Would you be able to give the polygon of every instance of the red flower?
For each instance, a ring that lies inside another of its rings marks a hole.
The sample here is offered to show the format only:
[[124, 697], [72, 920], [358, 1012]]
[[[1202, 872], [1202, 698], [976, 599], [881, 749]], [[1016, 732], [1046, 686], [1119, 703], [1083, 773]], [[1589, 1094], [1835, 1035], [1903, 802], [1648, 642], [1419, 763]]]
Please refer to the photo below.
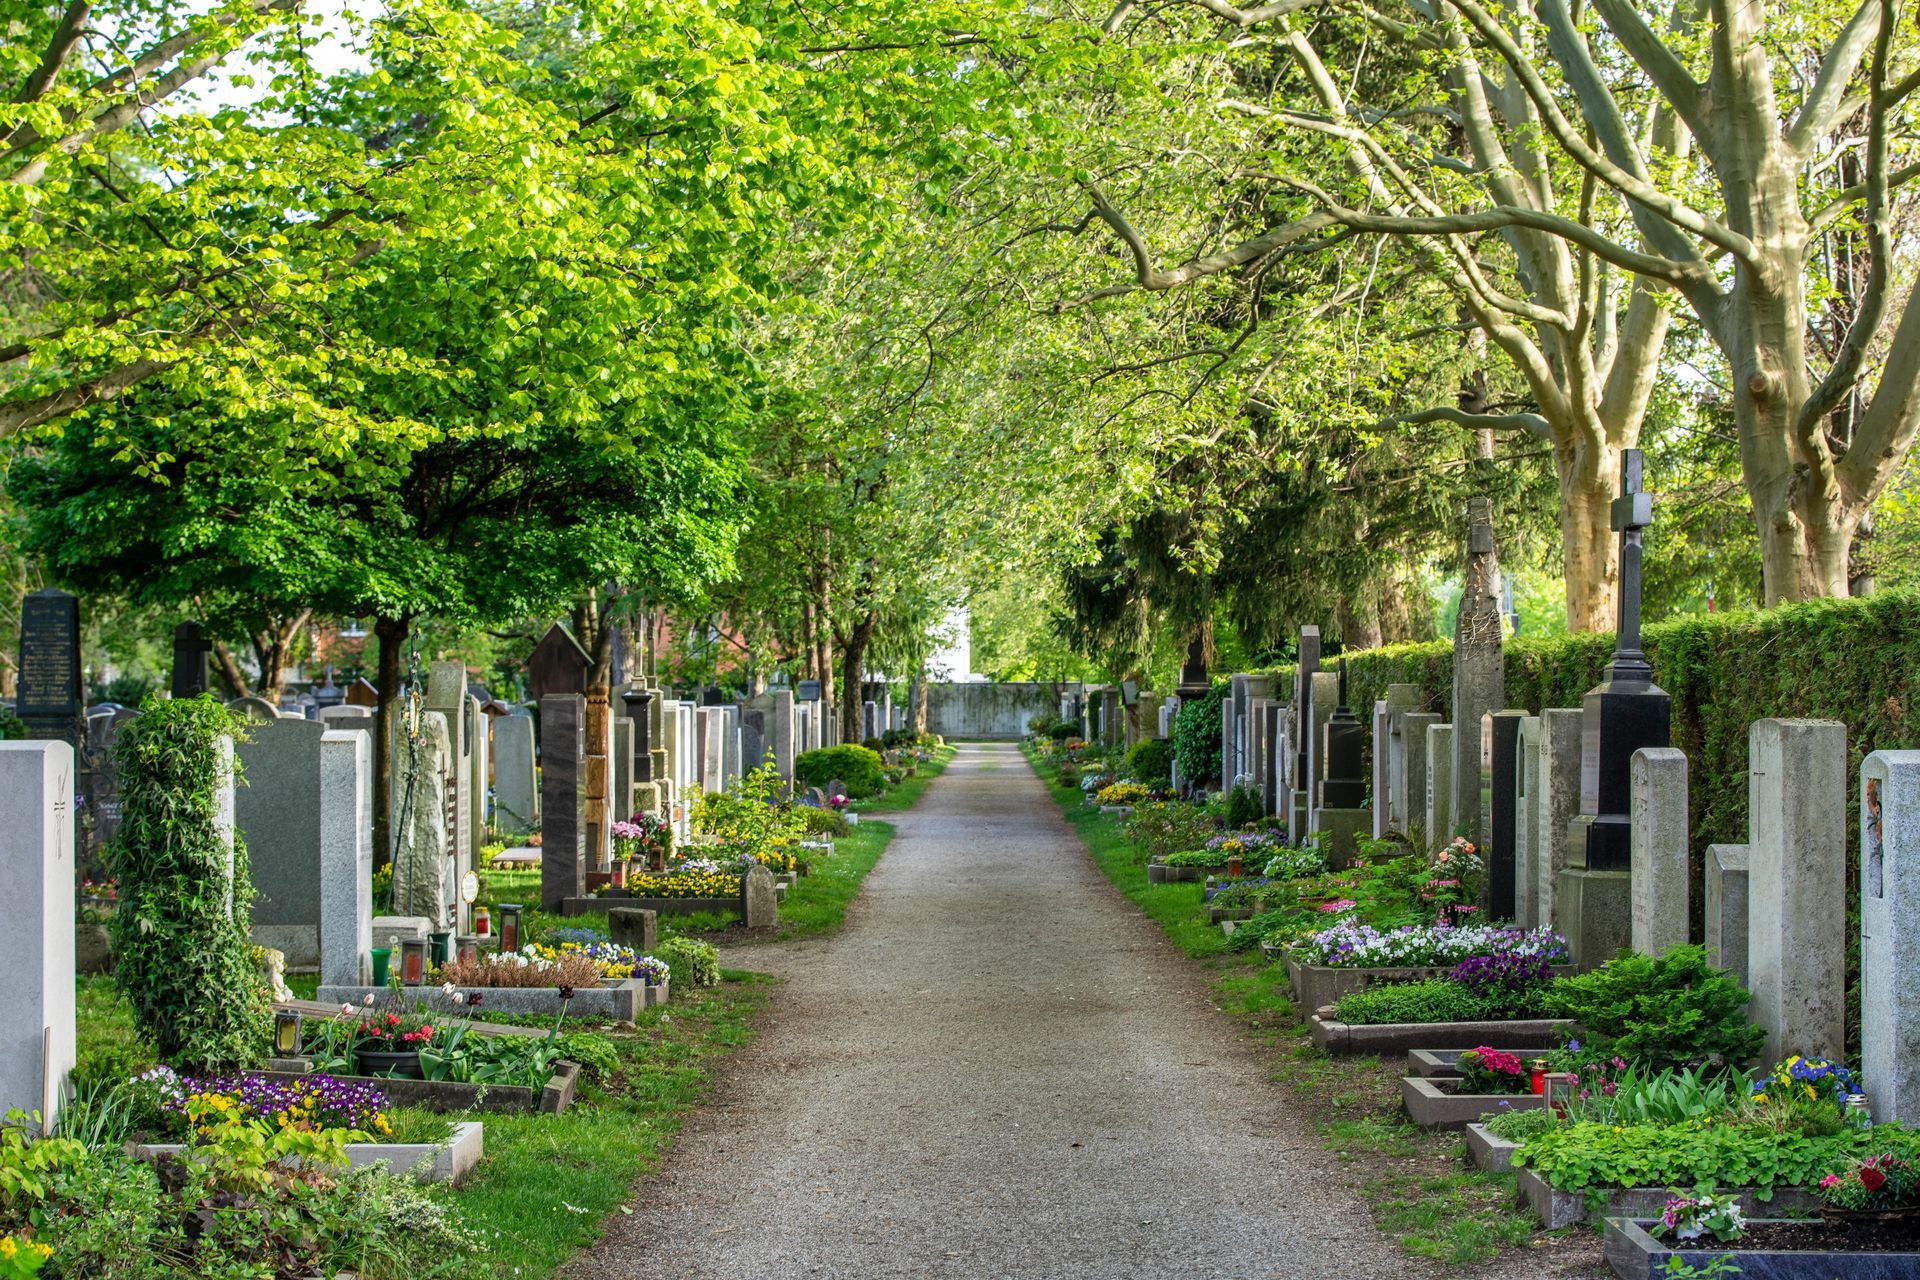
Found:
[[1878, 1191], [1886, 1182], [1885, 1174], [1878, 1169], [1869, 1166], [1861, 1169], [1859, 1173], [1860, 1182], [1868, 1192]]

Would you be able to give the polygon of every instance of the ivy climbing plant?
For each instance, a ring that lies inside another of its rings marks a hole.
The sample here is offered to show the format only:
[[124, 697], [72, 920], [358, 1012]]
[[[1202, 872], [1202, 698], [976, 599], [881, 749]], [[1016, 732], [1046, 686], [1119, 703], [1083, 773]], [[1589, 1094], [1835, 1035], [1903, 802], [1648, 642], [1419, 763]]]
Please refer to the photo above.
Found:
[[122, 825], [106, 852], [107, 865], [120, 884], [121, 904], [113, 919], [117, 982], [130, 1001], [138, 1025], [163, 1060], [193, 1072], [251, 1066], [268, 1041], [269, 1013], [248, 933], [252, 888], [247, 853], [238, 833], [222, 833], [217, 822], [220, 795], [236, 765], [226, 743], [237, 731], [233, 714], [209, 697], [175, 700], [150, 697], [118, 737], [114, 750], [120, 774]]

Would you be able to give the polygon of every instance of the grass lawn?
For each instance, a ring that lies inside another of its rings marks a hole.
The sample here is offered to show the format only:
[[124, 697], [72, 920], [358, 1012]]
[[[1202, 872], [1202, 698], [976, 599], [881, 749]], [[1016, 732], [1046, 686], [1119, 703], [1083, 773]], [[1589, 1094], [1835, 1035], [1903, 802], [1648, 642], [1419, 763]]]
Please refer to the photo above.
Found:
[[1026, 754], [1099, 868], [1181, 948], [1213, 974], [1214, 1004], [1271, 1047], [1275, 1056], [1273, 1080], [1301, 1097], [1301, 1113], [1318, 1118], [1317, 1129], [1348, 1181], [1371, 1208], [1375, 1225], [1411, 1253], [1461, 1268], [1486, 1261], [1504, 1249], [1526, 1247], [1538, 1234], [1532, 1217], [1516, 1207], [1513, 1176], [1484, 1174], [1467, 1166], [1458, 1134], [1424, 1132], [1405, 1118], [1399, 1098], [1404, 1058], [1329, 1057], [1312, 1046], [1304, 1020], [1291, 1002], [1283, 966], [1266, 964], [1255, 954], [1234, 951], [1220, 927], [1206, 923], [1201, 883], [1148, 884], [1144, 855], [1126, 839], [1124, 817], [1099, 814], [1078, 789], [1057, 785], [1054, 765]]

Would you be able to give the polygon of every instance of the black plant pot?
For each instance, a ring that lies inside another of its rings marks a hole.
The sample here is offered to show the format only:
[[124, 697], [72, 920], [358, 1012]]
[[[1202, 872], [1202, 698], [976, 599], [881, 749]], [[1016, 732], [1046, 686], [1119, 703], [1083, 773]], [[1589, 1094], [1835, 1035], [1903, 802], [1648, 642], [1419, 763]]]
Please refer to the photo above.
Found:
[[421, 1078], [421, 1071], [418, 1051], [395, 1052], [361, 1049], [354, 1052], [359, 1073], [364, 1076], [392, 1075], [411, 1078]]

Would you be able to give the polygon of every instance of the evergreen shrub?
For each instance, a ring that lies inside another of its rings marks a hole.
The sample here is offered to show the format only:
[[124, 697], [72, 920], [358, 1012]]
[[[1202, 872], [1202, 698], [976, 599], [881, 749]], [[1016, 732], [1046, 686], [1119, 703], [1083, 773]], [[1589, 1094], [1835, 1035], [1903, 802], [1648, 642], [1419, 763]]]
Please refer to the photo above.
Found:
[[861, 745], [845, 744], [801, 753], [794, 760], [796, 783], [803, 787], [823, 787], [835, 779], [845, 782], [850, 797], [861, 799], [878, 795], [884, 788], [883, 758], [876, 751]]
[[1130, 750], [1127, 757], [1128, 770], [1136, 780], [1150, 785], [1163, 786], [1170, 782], [1174, 751], [1172, 743], [1165, 739], [1143, 739]]
[[1216, 680], [1207, 695], [1182, 704], [1174, 719], [1173, 734], [1174, 752], [1183, 780], [1198, 786], [1214, 785], [1221, 781], [1221, 707], [1231, 687], [1227, 680]]

